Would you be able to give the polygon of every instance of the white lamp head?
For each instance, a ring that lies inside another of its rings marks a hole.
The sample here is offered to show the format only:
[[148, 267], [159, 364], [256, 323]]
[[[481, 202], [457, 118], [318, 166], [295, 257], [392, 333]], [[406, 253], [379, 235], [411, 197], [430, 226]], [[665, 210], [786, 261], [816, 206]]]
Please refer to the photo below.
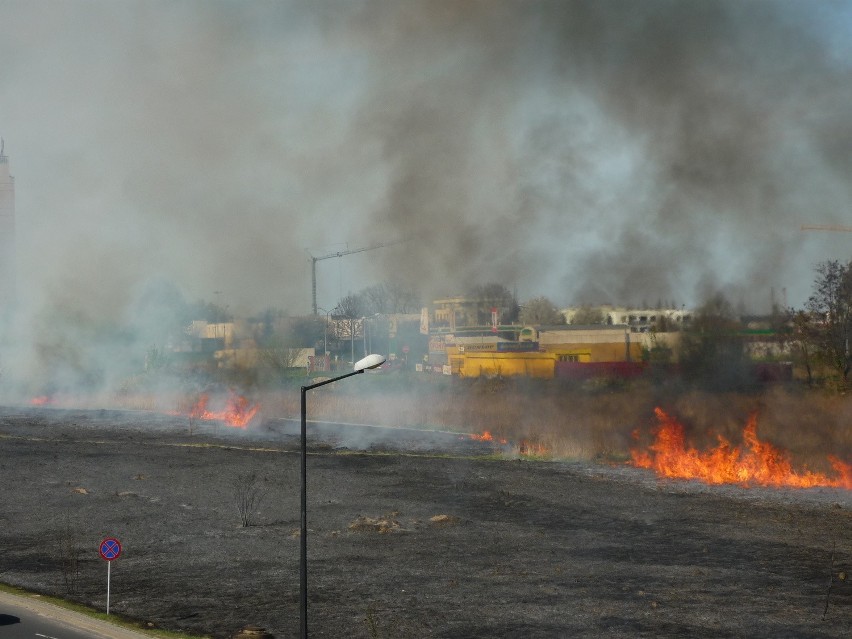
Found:
[[364, 370], [374, 369], [381, 365], [386, 361], [385, 357], [379, 354], [371, 354], [358, 361], [354, 365], [354, 369], [356, 372]]

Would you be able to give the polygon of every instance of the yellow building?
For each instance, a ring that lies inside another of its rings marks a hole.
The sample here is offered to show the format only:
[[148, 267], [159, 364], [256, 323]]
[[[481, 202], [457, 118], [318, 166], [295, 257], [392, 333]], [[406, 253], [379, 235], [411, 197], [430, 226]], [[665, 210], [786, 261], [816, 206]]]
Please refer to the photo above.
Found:
[[547, 379], [553, 379], [557, 356], [552, 353], [530, 352], [501, 353], [496, 352], [472, 352], [461, 355], [458, 376], [467, 378], [491, 377], [527, 377]]

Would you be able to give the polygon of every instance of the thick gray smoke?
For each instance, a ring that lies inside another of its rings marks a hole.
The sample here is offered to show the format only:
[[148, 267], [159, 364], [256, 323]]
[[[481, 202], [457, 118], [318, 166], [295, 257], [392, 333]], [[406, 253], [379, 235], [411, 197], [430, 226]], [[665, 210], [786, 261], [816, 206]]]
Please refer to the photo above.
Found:
[[815, 262], [832, 253], [846, 259], [852, 252], [852, 237], [804, 237], [801, 224], [848, 223], [852, 96], [849, 49], [836, 46], [852, 29], [851, 5], [801, 2], [556, 2], [520, 3], [430, 3], [431, 11], [388, 11], [385, 3], [374, 3], [361, 21], [365, 35], [377, 35], [371, 102], [363, 115], [370, 140], [378, 138], [391, 173], [387, 205], [373, 217], [379, 225], [425, 238], [408, 256], [413, 278], [428, 262], [438, 290], [489, 277], [517, 286], [523, 295], [544, 294], [559, 302], [626, 303], [667, 298], [691, 305], [718, 288], [757, 311], [767, 309], [771, 290], [789, 290], [791, 305], [807, 297]]
[[849, 2], [516, 1], [213, 2], [0, 0], [0, 131], [16, 182], [20, 321], [37, 345], [61, 340], [63, 318], [76, 313], [113, 318], [141, 312], [137, 301], [151, 281], [171, 281], [190, 299], [214, 299], [242, 314], [272, 306], [303, 314], [310, 310], [310, 256], [409, 238], [407, 243], [318, 263], [319, 306], [331, 309], [342, 295], [392, 278], [407, 281], [426, 298], [462, 292], [474, 283], [501, 282], [525, 299], [544, 294], [557, 303], [638, 303], [663, 299], [691, 305], [716, 288], [755, 311], [767, 309], [771, 290], [786, 291], [789, 305], [801, 305], [809, 293], [817, 261], [852, 256], [852, 235], [801, 232], [801, 224], [849, 224], [852, 124], [852, 7]]

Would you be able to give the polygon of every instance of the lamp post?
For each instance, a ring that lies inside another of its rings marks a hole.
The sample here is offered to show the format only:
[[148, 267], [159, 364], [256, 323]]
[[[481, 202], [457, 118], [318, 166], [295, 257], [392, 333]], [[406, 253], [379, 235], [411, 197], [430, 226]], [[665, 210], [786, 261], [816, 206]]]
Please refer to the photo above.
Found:
[[307, 521], [306, 508], [307, 504], [306, 475], [307, 446], [306, 435], [306, 395], [309, 390], [362, 373], [366, 370], [376, 368], [385, 362], [385, 357], [378, 354], [371, 354], [355, 363], [353, 371], [337, 377], [325, 380], [301, 387], [301, 510], [300, 547], [300, 635], [301, 639], [307, 639], [308, 635], [307, 626]]

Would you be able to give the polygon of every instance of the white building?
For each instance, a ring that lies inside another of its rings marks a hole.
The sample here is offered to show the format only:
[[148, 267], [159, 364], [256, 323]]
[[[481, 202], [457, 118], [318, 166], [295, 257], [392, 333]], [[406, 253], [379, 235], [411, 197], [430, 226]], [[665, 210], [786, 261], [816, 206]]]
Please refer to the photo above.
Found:
[[[662, 330], [680, 330], [680, 327], [691, 320], [692, 311], [684, 308], [665, 308], [653, 309], [616, 306], [608, 305], [590, 306], [594, 309], [600, 309], [604, 319], [603, 323], [611, 325], [628, 325], [633, 332], [647, 332], [654, 328]], [[574, 317], [582, 310], [588, 310], [588, 307], [569, 307], [560, 311], [566, 319], [567, 324], [573, 324]]]

